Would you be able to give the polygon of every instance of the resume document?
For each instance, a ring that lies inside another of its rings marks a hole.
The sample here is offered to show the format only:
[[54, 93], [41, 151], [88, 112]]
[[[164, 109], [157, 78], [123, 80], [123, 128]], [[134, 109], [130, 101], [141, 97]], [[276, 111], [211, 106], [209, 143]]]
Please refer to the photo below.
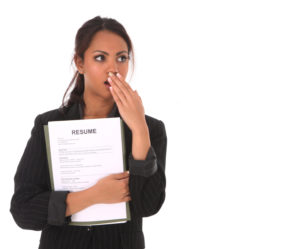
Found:
[[[74, 192], [86, 189], [94, 185], [102, 178], [110, 174], [123, 172], [126, 170], [125, 163], [125, 150], [123, 134], [123, 121], [118, 117], [112, 118], [88, 119], [63, 121], [52, 121], [48, 122], [48, 126], [44, 126], [45, 135], [49, 168], [52, 187], [53, 191], [67, 191]], [[89, 207], [71, 216], [71, 221], [70, 225], [97, 225], [117, 223], [121, 223], [130, 220], [129, 204], [124, 202], [113, 204], [97, 204]]]

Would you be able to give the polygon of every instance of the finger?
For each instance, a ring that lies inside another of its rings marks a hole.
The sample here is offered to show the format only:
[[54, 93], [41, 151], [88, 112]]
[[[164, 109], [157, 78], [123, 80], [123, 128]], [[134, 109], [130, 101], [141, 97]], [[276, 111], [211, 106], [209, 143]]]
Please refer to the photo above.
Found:
[[122, 180], [123, 184], [124, 191], [128, 192], [129, 190], [129, 176], [128, 178], [120, 180], [121, 182]]
[[134, 91], [135, 96], [139, 98], [141, 101], [141, 99], [140, 95], [139, 95], [137, 90]]
[[133, 93], [133, 97], [138, 101], [141, 103], [142, 103], [142, 100], [137, 91], [136, 89]]
[[131, 94], [133, 93], [133, 89], [131, 87], [125, 80], [123, 76], [119, 73], [116, 74], [116, 75], [119, 79], [125, 86]]
[[118, 106], [122, 104], [122, 103], [121, 99], [119, 97], [116, 93], [112, 86], [109, 88], [114, 99], [118, 107], [120, 107]]
[[131, 197], [129, 196], [124, 197], [122, 198], [122, 202], [126, 202], [131, 201]]
[[122, 179], [126, 177], [128, 177], [128, 173], [127, 172], [124, 172], [120, 173], [115, 173], [110, 175], [112, 178], [117, 179]]
[[120, 103], [125, 104], [127, 101], [127, 99], [124, 93], [116, 83], [116, 82], [111, 79], [113, 78], [108, 77], [108, 80], [111, 85], [112, 89], [115, 94], [115, 95]]
[[122, 76], [118, 73], [116, 75], [114, 74], [109, 73], [109, 77], [110, 75], [111, 77], [118, 85], [123, 90], [130, 94], [131, 94], [131, 88], [127, 82], [126, 83]]
[[121, 185], [119, 186], [121, 186], [125, 189], [128, 185], [128, 182], [129, 176], [125, 177], [121, 178], [123, 179], [118, 179], [118, 181], [119, 181]]
[[132, 92], [130, 86], [129, 88], [129, 84], [127, 84], [124, 80], [119, 77], [118, 77], [113, 74], [109, 74], [112, 79], [119, 87], [122, 91], [126, 97], [126, 98], [130, 98], [132, 96]]
[[109, 77], [108, 80], [122, 102], [124, 105], [129, 97], [127, 92], [126, 94], [126, 91], [123, 90], [125, 89], [121, 89], [123, 88], [119, 86], [121, 85], [115, 81], [116, 80], [111, 77]]
[[130, 192], [128, 186], [125, 188], [124, 188], [122, 192], [123, 192], [124, 196], [130, 195]]
[[125, 194], [126, 192], [126, 195], [130, 195], [129, 187], [127, 187], [126, 190]]
[[129, 171], [126, 171], [126, 172], [111, 174], [111, 176], [115, 179], [121, 180], [122, 179], [130, 177], [129, 176]]
[[127, 179], [126, 177], [126, 183], [128, 187], [129, 179], [129, 175]]

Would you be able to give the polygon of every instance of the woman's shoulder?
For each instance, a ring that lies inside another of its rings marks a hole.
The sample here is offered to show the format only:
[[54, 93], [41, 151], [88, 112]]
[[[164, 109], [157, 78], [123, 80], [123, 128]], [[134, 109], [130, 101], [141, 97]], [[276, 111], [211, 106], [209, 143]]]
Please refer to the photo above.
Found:
[[39, 123], [44, 124], [48, 124], [49, 121], [55, 121], [64, 120], [65, 118], [65, 116], [68, 110], [68, 108], [64, 107], [65, 108], [60, 107], [58, 108], [49, 110], [41, 113], [37, 115], [35, 119], [39, 121]]

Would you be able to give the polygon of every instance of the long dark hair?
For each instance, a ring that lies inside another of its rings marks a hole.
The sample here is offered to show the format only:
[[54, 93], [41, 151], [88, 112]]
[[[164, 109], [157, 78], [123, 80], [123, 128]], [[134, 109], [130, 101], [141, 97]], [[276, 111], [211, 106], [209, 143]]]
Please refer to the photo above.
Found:
[[[87, 50], [96, 32], [103, 30], [107, 30], [113, 32], [123, 38], [127, 44], [129, 56], [131, 59], [133, 67], [134, 65], [134, 58], [132, 42], [125, 29], [119, 22], [114, 19], [110, 18], [101, 18], [100, 16], [96, 16], [83, 24], [77, 32], [75, 40], [75, 44], [74, 55], [71, 62], [75, 61], [76, 57], [80, 57], [83, 61], [85, 51]], [[84, 85], [84, 77], [77, 69], [63, 97], [62, 104], [60, 108], [62, 110], [70, 106], [75, 103], [80, 103], [84, 108], [85, 104], [83, 99]], [[68, 100], [66, 100], [66, 96], [69, 90], [74, 84], [74, 87], [69, 96]]]

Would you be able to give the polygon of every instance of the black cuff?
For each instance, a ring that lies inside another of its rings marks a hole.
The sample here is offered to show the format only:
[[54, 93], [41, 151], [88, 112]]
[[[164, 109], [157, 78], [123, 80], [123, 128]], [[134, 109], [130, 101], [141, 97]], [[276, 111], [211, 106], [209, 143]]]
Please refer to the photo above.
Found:
[[144, 176], [144, 177], [148, 177], [154, 174], [157, 170], [157, 158], [154, 150], [152, 146], [149, 149], [147, 156], [145, 160], [135, 160], [132, 155], [132, 153], [130, 153], [129, 158], [129, 168], [130, 174]]
[[51, 192], [50, 197], [48, 208], [48, 224], [52, 225], [61, 226], [69, 223], [71, 217], [65, 217], [66, 209], [66, 198], [69, 191], [53, 191], [55, 192]]

